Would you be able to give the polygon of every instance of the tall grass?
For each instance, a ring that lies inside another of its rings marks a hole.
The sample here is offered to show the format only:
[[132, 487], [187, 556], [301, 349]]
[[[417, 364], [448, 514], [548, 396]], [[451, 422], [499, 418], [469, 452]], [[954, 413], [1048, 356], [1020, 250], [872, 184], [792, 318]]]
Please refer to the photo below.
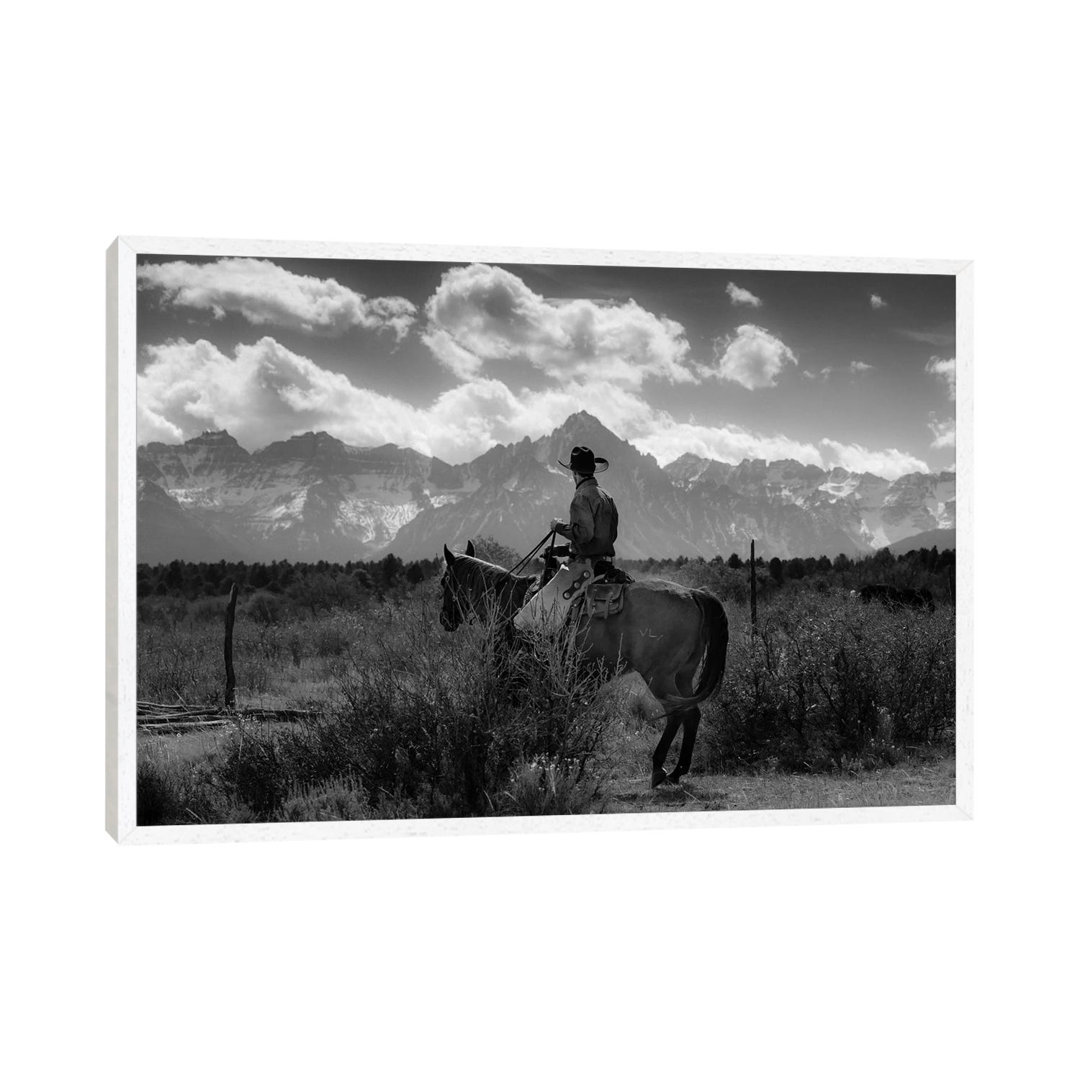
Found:
[[[184, 742], [143, 736], [138, 769], [139, 824], [596, 812], [606, 805], [614, 772], [628, 776], [627, 764], [645, 769], [659, 730], [651, 700], [634, 717], [560, 635], [517, 640], [512, 648], [492, 625], [469, 625], [449, 634], [438, 625], [438, 585], [422, 585], [410, 600], [318, 615], [253, 606], [237, 619], [235, 651], [240, 715], [236, 727], [189, 754], [177, 750]], [[782, 591], [760, 608], [758, 634], [750, 635], [745, 604], [727, 602], [732, 631], [723, 689], [705, 705], [693, 770], [700, 773], [772, 770], [805, 772], [872, 768], [953, 744], [955, 702], [955, 622], [952, 610], [895, 612], [848, 601], [846, 594]], [[220, 702], [223, 684], [221, 645], [224, 604], [151, 600], [139, 606], [139, 698], [202, 704]], [[269, 700], [310, 709], [311, 718], [300, 724], [265, 724], [242, 719], [244, 706]]]
[[339, 813], [352, 817], [441, 816], [529, 813], [571, 813], [589, 809], [604, 788], [603, 737], [610, 724], [610, 697], [601, 694], [602, 682], [565, 638], [559, 635], [510, 641], [493, 625], [468, 626], [451, 635], [439, 628], [434, 605], [421, 602], [411, 611], [386, 607], [344, 641], [325, 627], [312, 631], [313, 649], [343, 657], [335, 672], [333, 690], [317, 706], [314, 718], [298, 726], [242, 724], [195, 770], [184, 765], [186, 780], [163, 783], [158, 762], [149, 761], [140, 777], [140, 800], [146, 792], [146, 815], [162, 821], [184, 820], [175, 807], [199, 785], [210, 786], [229, 808], [245, 807], [255, 820], [295, 820], [307, 812], [317, 819]]

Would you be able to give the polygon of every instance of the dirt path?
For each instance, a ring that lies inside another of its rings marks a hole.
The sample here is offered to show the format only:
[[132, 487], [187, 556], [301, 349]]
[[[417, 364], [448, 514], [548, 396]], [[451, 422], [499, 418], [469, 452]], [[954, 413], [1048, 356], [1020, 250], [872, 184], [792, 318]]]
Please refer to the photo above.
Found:
[[835, 808], [951, 804], [955, 802], [955, 758], [951, 756], [927, 763], [912, 763], [852, 774], [808, 775], [769, 773], [758, 775], [690, 775], [677, 787], [650, 788], [648, 774], [615, 781], [603, 810], [609, 813], [721, 810]]

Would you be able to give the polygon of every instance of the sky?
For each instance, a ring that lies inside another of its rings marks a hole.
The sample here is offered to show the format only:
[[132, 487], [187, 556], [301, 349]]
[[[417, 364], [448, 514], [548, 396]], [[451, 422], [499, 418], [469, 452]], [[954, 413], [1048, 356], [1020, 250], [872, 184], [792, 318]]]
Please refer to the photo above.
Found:
[[352, 260], [140, 256], [137, 267], [138, 441], [182, 442], [206, 430], [226, 429], [249, 451], [297, 433], [324, 430], [356, 447], [397, 443], [457, 465], [498, 444], [544, 436], [582, 408], [664, 466], [686, 452], [735, 464], [745, 458], [784, 459], [874, 473], [887, 478], [955, 467], [955, 278], [933, 275]]

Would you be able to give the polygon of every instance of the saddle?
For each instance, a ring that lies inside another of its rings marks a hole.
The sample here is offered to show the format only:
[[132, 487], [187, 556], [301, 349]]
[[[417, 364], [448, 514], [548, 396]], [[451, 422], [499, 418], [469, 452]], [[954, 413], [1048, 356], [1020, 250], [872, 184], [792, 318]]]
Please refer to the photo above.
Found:
[[595, 567], [597, 583], [603, 582], [607, 583], [628, 584], [633, 583], [634, 579], [624, 570], [615, 567], [608, 560], [598, 560]]
[[[595, 573], [586, 570], [573, 573], [565, 566], [549, 582], [544, 575], [530, 587], [522, 610], [515, 618], [515, 624], [520, 627], [534, 624], [538, 619], [555, 619], [564, 625], [584, 619], [607, 618], [619, 613], [623, 609], [625, 588], [634, 580], [626, 573], [605, 560], [599, 560], [595, 566]], [[545, 593], [547, 599], [536, 594]]]

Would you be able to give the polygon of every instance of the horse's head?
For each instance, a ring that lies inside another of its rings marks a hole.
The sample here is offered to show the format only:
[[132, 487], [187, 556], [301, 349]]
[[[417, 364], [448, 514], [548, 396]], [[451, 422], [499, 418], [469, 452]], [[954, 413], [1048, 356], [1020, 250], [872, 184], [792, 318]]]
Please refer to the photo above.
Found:
[[[442, 607], [440, 613], [440, 624], [448, 631], [455, 631], [470, 612], [472, 607], [467, 588], [467, 565], [444, 544], [444, 555], [446, 567], [441, 583], [442, 589]], [[475, 550], [471, 539], [467, 544], [465, 555], [474, 558]]]

